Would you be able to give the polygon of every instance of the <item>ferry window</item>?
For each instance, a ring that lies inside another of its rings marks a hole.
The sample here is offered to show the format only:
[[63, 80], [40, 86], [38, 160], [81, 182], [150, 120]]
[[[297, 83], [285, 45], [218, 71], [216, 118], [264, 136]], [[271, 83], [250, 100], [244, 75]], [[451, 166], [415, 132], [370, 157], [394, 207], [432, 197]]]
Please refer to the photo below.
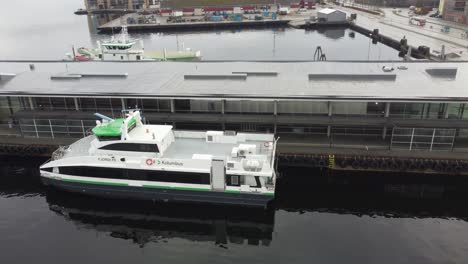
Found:
[[97, 137], [99, 141], [108, 141], [121, 140], [121, 136], [99, 136], [101, 137]]
[[261, 184], [259, 177], [260, 176], [255, 176], [256, 186], [250, 186], [256, 188], [261, 188], [262, 187]]
[[169, 182], [199, 184], [210, 184], [210, 177], [209, 173], [197, 173], [185, 172], [165, 171], [145, 170], [110, 168], [99, 167], [79, 166], [67, 166], [63, 167], [60, 167], [60, 173], [68, 175], [99, 178], [118, 179], [122, 179], [146, 181]]
[[158, 153], [159, 151], [157, 144], [149, 144], [129, 143], [116, 143], [114, 144], [110, 144], [102, 147], [99, 149], [108, 150], [126, 151], [143, 152], [154, 152]]
[[236, 176], [231, 176], [231, 183], [234, 185], [238, 185], [239, 183], [237, 174]]
[[226, 180], [227, 182], [225, 183], [229, 186], [240, 186], [240, 176], [238, 175], [227, 175]]

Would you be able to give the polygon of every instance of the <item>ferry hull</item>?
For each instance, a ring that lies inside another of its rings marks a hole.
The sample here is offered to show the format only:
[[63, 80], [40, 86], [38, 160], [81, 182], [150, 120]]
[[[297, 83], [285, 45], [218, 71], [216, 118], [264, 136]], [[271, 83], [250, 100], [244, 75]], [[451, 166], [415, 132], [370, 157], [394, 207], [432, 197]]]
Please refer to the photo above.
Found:
[[132, 199], [171, 202], [196, 203], [218, 204], [231, 205], [237, 205], [253, 207], [262, 207], [266, 208], [273, 201], [273, 196], [258, 194], [236, 193], [230, 193], [210, 191], [202, 191], [180, 190], [165, 189], [125, 186], [121, 186], [94, 184], [90, 183], [71, 182], [41, 177], [43, 184], [65, 191], [83, 194], [86, 195], [122, 199]]

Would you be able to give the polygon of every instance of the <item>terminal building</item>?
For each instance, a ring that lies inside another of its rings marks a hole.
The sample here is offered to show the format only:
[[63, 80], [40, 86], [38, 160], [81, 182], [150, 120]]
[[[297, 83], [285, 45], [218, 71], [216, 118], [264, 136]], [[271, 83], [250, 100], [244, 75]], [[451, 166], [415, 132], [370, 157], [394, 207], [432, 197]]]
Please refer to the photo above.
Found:
[[159, 1], [149, 0], [84, 0], [86, 9], [89, 11], [93, 10], [106, 9], [126, 9], [131, 10], [135, 9], [136, 10], [145, 8], [150, 7], [150, 6], [159, 4]]
[[467, 0], [440, 0], [439, 7], [439, 13], [442, 14], [443, 19], [449, 21], [465, 24], [468, 24], [468, 7]]
[[87, 135], [97, 119], [93, 114], [97, 112], [112, 117], [120, 116], [122, 109], [137, 108], [141, 110], [146, 122], [152, 124], [173, 124], [175, 129], [196, 130], [222, 130], [271, 132], [290, 142], [315, 144], [321, 147], [364, 147], [386, 149], [434, 151], [468, 151], [468, 63], [399, 62], [329, 62], [76, 62], [24, 63], [0, 62], [0, 135], [37, 138], [78, 138]]

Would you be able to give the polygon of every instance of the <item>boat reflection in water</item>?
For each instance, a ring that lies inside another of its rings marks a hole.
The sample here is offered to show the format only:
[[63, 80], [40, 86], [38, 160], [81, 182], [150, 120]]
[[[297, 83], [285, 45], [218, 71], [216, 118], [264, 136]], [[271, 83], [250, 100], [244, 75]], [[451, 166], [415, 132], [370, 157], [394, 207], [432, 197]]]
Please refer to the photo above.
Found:
[[274, 224], [274, 211], [257, 210], [253, 208], [227, 208], [211, 206], [198, 206], [178, 204], [154, 204], [150, 202], [134, 201], [125, 201], [105, 200], [101, 198], [86, 197], [52, 190], [47, 190], [46, 196], [49, 209], [71, 221], [80, 228], [94, 229], [99, 232], [110, 233], [112, 237], [131, 240], [142, 247], [151, 242], [165, 242], [172, 238], [180, 238], [192, 241], [213, 242], [221, 246], [232, 244], [239, 244], [259, 246], [270, 246]]

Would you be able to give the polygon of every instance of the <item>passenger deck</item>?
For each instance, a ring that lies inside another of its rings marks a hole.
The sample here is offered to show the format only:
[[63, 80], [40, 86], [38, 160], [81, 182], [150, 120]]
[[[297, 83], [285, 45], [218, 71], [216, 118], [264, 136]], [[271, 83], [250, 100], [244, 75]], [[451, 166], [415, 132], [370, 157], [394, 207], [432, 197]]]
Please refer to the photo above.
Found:
[[[238, 146], [239, 143], [235, 144], [223, 143], [209, 143], [203, 138], [183, 138], [177, 137], [173, 143], [169, 147], [164, 154], [162, 158], [179, 159], [191, 159], [194, 154], [210, 155], [214, 158], [221, 158], [230, 157], [231, 155], [232, 148]], [[257, 154], [265, 153], [264, 141], [246, 141], [241, 144], [249, 144], [256, 145], [257, 150]]]

